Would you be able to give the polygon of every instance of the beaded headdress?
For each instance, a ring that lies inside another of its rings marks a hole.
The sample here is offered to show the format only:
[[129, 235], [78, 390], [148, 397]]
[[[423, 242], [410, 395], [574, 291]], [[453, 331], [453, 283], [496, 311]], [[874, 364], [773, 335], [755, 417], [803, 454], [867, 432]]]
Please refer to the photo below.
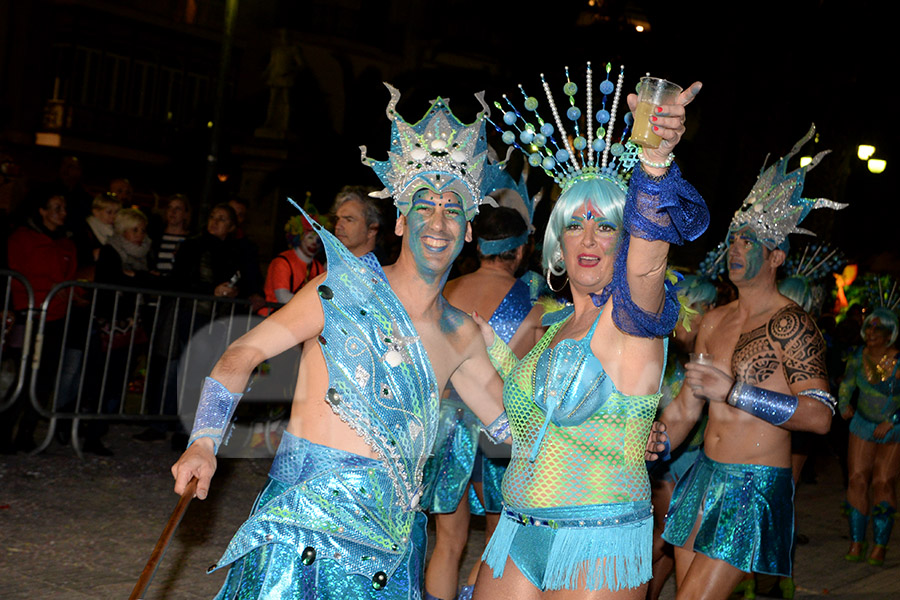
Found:
[[426, 187], [436, 193], [455, 192], [462, 199], [467, 221], [475, 216], [484, 197], [483, 180], [488, 169], [502, 169], [504, 162], [487, 167], [486, 160], [488, 147], [485, 136], [483, 115], [489, 114], [489, 109], [483, 98], [483, 92], [475, 95], [484, 110], [471, 125], [465, 125], [455, 117], [448, 107], [449, 100], [437, 98], [422, 119], [414, 124], [409, 124], [394, 110], [401, 96], [397, 89], [386, 83], [391, 96], [386, 112], [391, 124], [391, 147], [386, 161], [377, 161], [366, 156], [366, 146], [360, 146], [362, 162], [372, 168], [386, 187], [382, 191], [370, 193], [371, 197], [382, 198], [393, 197], [395, 205], [401, 214], [407, 214], [410, 208], [413, 194]]
[[504, 130], [492, 121], [488, 120], [502, 136], [503, 142], [523, 152], [531, 167], [540, 167], [565, 191], [578, 181], [601, 178], [611, 181], [624, 191], [628, 188], [625, 175], [638, 161], [638, 148], [631, 143], [623, 143], [633, 119], [630, 113], [626, 114], [624, 127], [616, 142], [614, 129], [624, 76], [624, 67], [621, 67], [615, 84], [610, 79], [612, 64], [605, 65], [606, 77], [598, 87], [601, 97], [599, 110], [594, 114], [593, 71], [588, 61], [585, 82], [585, 136], [580, 131], [581, 110], [574, 102], [579, 86], [570, 79], [569, 67], [565, 67], [566, 81], [563, 90], [569, 105], [564, 116], [575, 132], [571, 141], [546, 78], [541, 74], [541, 81], [554, 124], [543, 119], [538, 111], [539, 101], [526, 93], [522, 85], [518, 86], [523, 98], [524, 113], [533, 113], [526, 118], [507, 96], [503, 96], [505, 107], [496, 101], [494, 106], [503, 111], [503, 123], [513, 129]]
[[725, 242], [720, 242], [714, 249], [708, 252], [700, 263], [697, 270], [697, 275], [706, 279], [713, 281], [721, 277], [726, 272], [726, 262], [727, 246]]
[[795, 144], [788, 154], [766, 169], [762, 171], [749, 194], [735, 214], [729, 227], [729, 231], [737, 231], [744, 228], [750, 228], [760, 242], [770, 250], [774, 250], [783, 244], [789, 234], [793, 233], [815, 235], [810, 231], [800, 228], [799, 224], [812, 210], [821, 208], [842, 209], [848, 205], [821, 198], [815, 199], [803, 198], [802, 194], [806, 173], [817, 165], [830, 150], [819, 152], [809, 164], [788, 173], [788, 162], [815, 134], [814, 123], [807, 134]]
[[817, 314], [825, 299], [826, 288], [824, 284], [828, 275], [840, 271], [846, 263], [842, 253], [838, 249], [830, 247], [826, 244], [810, 244], [786, 260], [784, 266], [785, 278], [778, 283], [779, 292], [794, 301], [806, 311], [812, 314]]

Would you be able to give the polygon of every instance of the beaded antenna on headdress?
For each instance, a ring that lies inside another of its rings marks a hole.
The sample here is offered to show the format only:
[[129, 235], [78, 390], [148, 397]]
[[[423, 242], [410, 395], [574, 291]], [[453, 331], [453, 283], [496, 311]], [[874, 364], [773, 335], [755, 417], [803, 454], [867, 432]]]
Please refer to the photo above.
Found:
[[[506, 107], [495, 101], [494, 106], [504, 111], [503, 122], [514, 129], [504, 131], [492, 121], [488, 120], [502, 136], [505, 143], [522, 151], [527, 157], [529, 165], [542, 168], [564, 191], [580, 180], [603, 178], [614, 183], [624, 191], [626, 187], [625, 173], [631, 170], [638, 161], [638, 148], [630, 143], [624, 144], [632, 119], [631, 113], [626, 113], [624, 130], [614, 143], [614, 126], [624, 78], [624, 67], [621, 67], [615, 85], [610, 79], [612, 64], [605, 65], [606, 77], [597, 88], [602, 95], [600, 110], [593, 114], [593, 71], [588, 61], [586, 76], [586, 115], [585, 122], [586, 136], [581, 135], [579, 124], [583, 112], [574, 102], [579, 86], [570, 79], [569, 68], [565, 67], [567, 82], [562, 89], [570, 104], [564, 115], [574, 129], [574, 137], [571, 142], [546, 78], [541, 73], [541, 81], [555, 125], [544, 120], [538, 112], [539, 101], [526, 93], [520, 84], [519, 89], [524, 98], [524, 110], [533, 114], [532, 122], [525, 117], [507, 96], [503, 96]], [[593, 120], [597, 121], [596, 136]]]
[[784, 270], [787, 277], [802, 277], [810, 282], [814, 282], [823, 279], [832, 273], [840, 271], [847, 262], [842, 253], [838, 248], [832, 248], [827, 244], [823, 243], [807, 244], [801, 251], [796, 253], [785, 261]]
[[736, 231], [748, 227], [754, 232], [758, 240], [771, 250], [780, 247], [790, 233], [813, 235], [813, 233], [797, 226], [812, 210], [821, 208], [842, 209], [848, 205], [821, 198], [817, 199], [803, 198], [802, 193], [806, 173], [817, 165], [830, 150], [819, 152], [809, 164], [790, 172], [786, 169], [788, 162], [813, 136], [815, 132], [814, 123], [807, 134], [797, 142], [788, 154], [766, 169], [762, 171], [749, 194], [735, 214], [729, 227], [729, 231]]
[[411, 125], [394, 110], [400, 98], [399, 91], [385, 82], [391, 96], [386, 112], [392, 122], [391, 145], [387, 161], [377, 161], [366, 156], [366, 146], [360, 146], [362, 162], [372, 168], [386, 187], [381, 191], [369, 195], [379, 198], [393, 197], [395, 205], [401, 214], [407, 214], [410, 208], [413, 194], [425, 187], [437, 193], [456, 192], [462, 200], [467, 220], [474, 218], [484, 197], [483, 182], [486, 171], [490, 169], [502, 169], [505, 163], [488, 166], [486, 160], [488, 147], [484, 131], [484, 115], [489, 114], [489, 109], [483, 98], [483, 92], [475, 95], [484, 110], [471, 125], [465, 125], [455, 117], [448, 107], [449, 100], [437, 98], [421, 120]]
[[726, 270], [726, 260], [727, 246], [724, 242], [720, 242], [715, 249], [708, 252], [700, 263], [697, 270], [697, 275], [712, 281], [722, 276]]

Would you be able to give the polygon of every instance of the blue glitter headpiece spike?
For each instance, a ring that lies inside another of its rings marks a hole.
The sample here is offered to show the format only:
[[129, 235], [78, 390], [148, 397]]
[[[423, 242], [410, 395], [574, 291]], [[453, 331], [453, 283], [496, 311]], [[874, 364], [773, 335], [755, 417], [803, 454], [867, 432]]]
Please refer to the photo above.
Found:
[[392, 197], [401, 215], [408, 213], [414, 193], [424, 188], [438, 193], [455, 192], [462, 200], [467, 219], [471, 220], [477, 213], [485, 192], [483, 185], [486, 173], [494, 169], [503, 169], [505, 162], [487, 166], [486, 161], [488, 147], [484, 132], [484, 116], [489, 114], [489, 109], [483, 98], [483, 92], [475, 95], [484, 110], [471, 125], [465, 125], [455, 117], [448, 107], [449, 100], [436, 98], [422, 120], [410, 125], [394, 110], [401, 95], [398, 90], [385, 82], [391, 96], [386, 113], [392, 122], [391, 147], [386, 161], [377, 161], [366, 156], [366, 146], [360, 146], [362, 162], [372, 168], [386, 187], [383, 191], [371, 193], [373, 197], [383, 198]]
[[766, 169], [764, 164], [761, 173], [749, 194], [735, 214], [729, 227], [729, 231], [736, 231], [748, 227], [754, 232], [758, 240], [771, 250], [780, 247], [790, 233], [814, 235], [811, 231], [800, 228], [799, 224], [812, 210], [821, 208], [842, 209], [848, 205], [821, 198], [817, 199], [803, 198], [802, 193], [806, 173], [817, 165], [830, 150], [819, 152], [810, 163], [789, 173], [787, 163], [815, 134], [814, 123], [807, 134], [797, 142], [788, 154]]
[[[533, 167], [541, 167], [565, 191], [578, 181], [599, 178], [609, 179], [624, 191], [627, 187], [625, 176], [638, 162], [638, 148], [629, 142], [624, 144], [632, 120], [631, 113], [626, 114], [624, 128], [614, 143], [614, 128], [624, 77], [624, 67], [621, 67], [615, 85], [610, 79], [612, 64], [606, 64], [606, 79], [597, 87], [602, 97], [600, 110], [593, 112], [593, 72], [588, 61], [586, 76], [586, 102], [585, 135], [581, 135], [579, 123], [583, 114], [574, 101], [579, 86], [569, 78], [569, 68], [565, 67], [567, 82], [562, 89], [570, 104], [564, 115], [574, 128], [574, 136], [571, 141], [545, 77], [541, 73], [541, 82], [555, 125], [544, 120], [538, 112], [539, 101], [534, 96], [528, 96], [520, 84], [519, 88], [524, 98], [524, 110], [533, 113], [532, 121], [525, 117], [507, 96], [503, 96], [506, 107], [495, 101], [495, 107], [504, 111], [503, 122], [516, 130], [504, 130], [488, 119], [501, 135], [504, 142], [520, 150], [527, 156], [528, 164]], [[597, 121], [596, 136], [593, 120]]]

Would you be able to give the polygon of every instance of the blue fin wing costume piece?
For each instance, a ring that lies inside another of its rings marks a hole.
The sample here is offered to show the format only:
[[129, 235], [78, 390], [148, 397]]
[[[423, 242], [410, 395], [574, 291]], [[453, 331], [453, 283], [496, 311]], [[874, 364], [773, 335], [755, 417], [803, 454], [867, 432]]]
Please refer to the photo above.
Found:
[[[383, 587], [398, 569], [407, 569], [411, 544], [418, 544], [417, 528], [424, 519], [417, 509], [422, 490], [422, 468], [430, 452], [436, 435], [439, 397], [436, 379], [424, 347], [403, 305], [391, 290], [377, 261], [357, 258], [329, 232], [312, 223], [327, 249], [328, 269], [325, 281], [317, 288], [326, 321], [318, 341], [328, 367], [329, 381], [325, 400], [335, 413], [365, 440], [380, 457], [376, 460], [309, 443], [286, 433], [270, 473], [269, 483], [258, 500], [254, 512], [238, 531], [215, 568], [221, 568], [269, 545], [285, 564], [277, 568], [289, 571], [289, 561], [310, 565], [317, 557], [332, 559], [348, 574], [362, 575]], [[238, 572], [230, 576], [228, 585], [261, 560], [257, 553], [245, 564], [234, 563]]]

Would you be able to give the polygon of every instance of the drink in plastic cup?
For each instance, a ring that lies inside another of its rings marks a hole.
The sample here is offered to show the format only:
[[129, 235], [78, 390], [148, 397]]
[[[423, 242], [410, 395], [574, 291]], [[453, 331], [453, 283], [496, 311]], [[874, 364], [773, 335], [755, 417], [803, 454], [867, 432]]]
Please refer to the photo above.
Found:
[[650, 117], [654, 115], [658, 106], [673, 103], [682, 91], [681, 87], [667, 80], [651, 77], [649, 75], [640, 79], [640, 87], [638, 95], [638, 104], [634, 114], [633, 130], [630, 138], [632, 142], [645, 148], [658, 148], [662, 140], [658, 135], [653, 132]]
[[709, 353], [690, 353], [690, 361], [698, 364], [707, 365], [712, 365], [713, 361], [713, 355]]

